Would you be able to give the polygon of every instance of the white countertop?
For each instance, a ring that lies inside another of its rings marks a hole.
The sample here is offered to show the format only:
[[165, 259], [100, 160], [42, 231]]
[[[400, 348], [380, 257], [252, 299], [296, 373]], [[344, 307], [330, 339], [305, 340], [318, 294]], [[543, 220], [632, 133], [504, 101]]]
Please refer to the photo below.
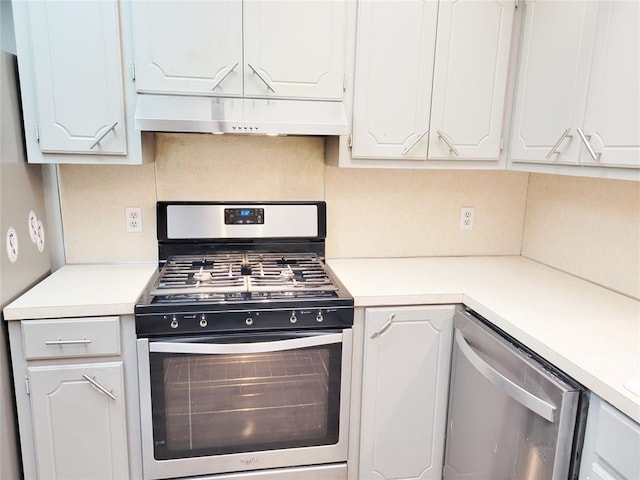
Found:
[[99, 264], [65, 265], [4, 308], [3, 313], [5, 320], [92, 316], [133, 314], [135, 303], [157, 268], [157, 263], [145, 264]]
[[625, 382], [640, 378], [640, 302], [522, 257], [509, 256], [505, 257], [441, 257], [381, 259], [330, 259], [327, 263], [354, 297], [356, 306], [402, 305], [464, 303], [536, 352], [636, 421], [640, 423], [640, 398], [624, 387]]
[[[640, 423], [640, 398], [624, 387], [625, 382], [640, 378], [640, 302], [522, 257], [442, 257], [379, 259], [331, 259], [327, 262], [354, 297], [356, 306], [410, 305], [429, 304], [464, 303], [536, 352], [636, 421]], [[157, 264], [97, 264], [93, 265], [65, 265], [6, 307], [3, 312], [6, 320], [133, 314], [135, 303], [156, 269]]]

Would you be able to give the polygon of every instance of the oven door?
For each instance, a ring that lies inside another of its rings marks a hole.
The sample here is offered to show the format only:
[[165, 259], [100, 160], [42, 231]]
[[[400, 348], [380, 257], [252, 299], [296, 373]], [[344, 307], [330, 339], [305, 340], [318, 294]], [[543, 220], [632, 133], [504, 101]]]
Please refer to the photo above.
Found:
[[170, 478], [217, 473], [251, 471], [260, 469], [346, 462], [351, 371], [352, 333], [350, 329], [332, 331], [232, 333], [191, 338], [138, 339], [138, 353], [144, 477], [148, 479]]

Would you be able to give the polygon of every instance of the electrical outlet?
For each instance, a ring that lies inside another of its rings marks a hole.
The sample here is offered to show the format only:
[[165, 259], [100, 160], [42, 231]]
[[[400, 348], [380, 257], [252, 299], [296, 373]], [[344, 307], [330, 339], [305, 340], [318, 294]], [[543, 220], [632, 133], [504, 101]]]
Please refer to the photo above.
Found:
[[142, 223], [142, 212], [140, 207], [126, 207], [125, 210], [126, 232], [143, 232]]
[[471, 206], [472, 207], [461, 207], [460, 224], [460, 229], [465, 230], [469, 230], [473, 228], [474, 218], [474, 211], [475, 207]]

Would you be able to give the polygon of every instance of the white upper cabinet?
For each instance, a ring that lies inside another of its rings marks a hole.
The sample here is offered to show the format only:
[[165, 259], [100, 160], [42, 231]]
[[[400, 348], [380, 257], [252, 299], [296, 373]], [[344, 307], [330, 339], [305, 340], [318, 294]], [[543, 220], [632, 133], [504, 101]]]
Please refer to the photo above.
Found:
[[31, 163], [141, 164], [142, 160], [142, 134], [135, 130], [133, 119], [137, 96], [129, 66], [133, 63], [130, 42], [130, 11], [117, 0], [73, 1], [64, 0], [49, 1], [13, 0], [12, 6], [14, 21], [27, 159]]
[[344, 0], [303, 1], [265, 1], [249, 0], [244, 2], [244, 96], [249, 97], [268, 97], [337, 100], [342, 99], [344, 78], [346, 7]]
[[568, 2], [531, 1], [524, 4], [525, 14], [521, 45], [510, 153], [511, 159], [547, 162], [577, 162], [580, 140], [575, 130], [584, 116], [591, 57], [594, 40], [597, 12], [597, 3], [576, 1]]
[[428, 158], [434, 160], [463, 159], [498, 160], [501, 152], [503, 116], [515, 4], [512, 0], [440, 0], [435, 65], [431, 111]]
[[353, 158], [408, 159], [425, 160], [427, 153], [427, 140], [437, 20], [437, 2], [416, 0], [400, 2], [361, 0], [358, 5], [358, 14], [354, 98], [353, 133]]
[[600, 3], [597, 19], [597, 29], [589, 89], [584, 121], [584, 133], [596, 158], [594, 158], [585, 143], [581, 148], [580, 163], [594, 165], [640, 167], [640, 1], [608, 1]]
[[183, 1], [179, 2], [161, 1], [133, 1], [132, 8], [135, 37], [136, 80], [138, 90], [142, 92], [165, 93], [179, 93], [205, 95], [242, 96], [242, 1]]
[[502, 126], [515, 4], [514, 0], [432, 0], [428, 1], [414, 0], [400, 2], [361, 0], [358, 5], [358, 24], [356, 44], [352, 159], [435, 160], [488, 160], [497, 163], [501, 156]]
[[[28, 29], [33, 73], [32, 80], [37, 103], [37, 128], [41, 152], [48, 153], [125, 154], [127, 150], [120, 48], [120, 35], [117, 3], [104, 1], [84, 2], [57, 1], [53, 2], [30, 2], [26, 5], [18, 2], [17, 14], [24, 21], [16, 30]], [[27, 14], [23, 17], [19, 15], [23, 11]], [[27, 50], [20, 49], [21, 56]]]
[[289, 98], [335, 100], [342, 100], [344, 77], [346, 0], [316, 1], [280, 1], [232, 0], [209, 2], [199, 1], [179, 2], [137, 1], [132, 4], [137, 83], [139, 92], [266, 98]]
[[531, 0], [525, 3], [523, 34], [521, 44], [510, 151], [511, 162], [548, 164], [564, 168], [563, 173], [584, 173], [584, 170], [566, 170], [566, 166], [629, 167], [640, 167], [640, 38], [640, 3], [614, 0], [557, 2]]

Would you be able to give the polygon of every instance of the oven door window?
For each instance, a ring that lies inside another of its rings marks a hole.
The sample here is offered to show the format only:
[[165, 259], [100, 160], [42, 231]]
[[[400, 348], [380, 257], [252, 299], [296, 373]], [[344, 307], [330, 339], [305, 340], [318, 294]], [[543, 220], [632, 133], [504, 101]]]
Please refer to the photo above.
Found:
[[342, 352], [341, 333], [325, 335], [294, 333], [289, 334], [227, 335], [214, 338], [165, 341], [149, 347], [154, 455], [159, 460], [326, 445], [338, 443]]

